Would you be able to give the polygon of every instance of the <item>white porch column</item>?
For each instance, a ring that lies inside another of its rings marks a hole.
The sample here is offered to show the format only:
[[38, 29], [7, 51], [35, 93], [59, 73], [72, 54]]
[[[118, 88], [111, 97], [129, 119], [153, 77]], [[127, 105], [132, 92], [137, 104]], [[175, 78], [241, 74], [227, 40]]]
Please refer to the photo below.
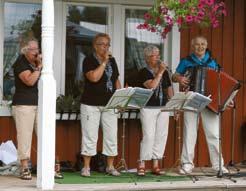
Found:
[[56, 83], [53, 74], [53, 60], [54, 38], [54, 4], [53, 0], [43, 0], [42, 7], [42, 54], [43, 68], [39, 82], [39, 107], [38, 111], [39, 113], [39, 117], [38, 126], [39, 124], [38, 133], [38, 149], [37, 172], [37, 187], [45, 190], [52, 189], [54, 185], [54, 175], [55, 153], [55, 140], [56, 100]]

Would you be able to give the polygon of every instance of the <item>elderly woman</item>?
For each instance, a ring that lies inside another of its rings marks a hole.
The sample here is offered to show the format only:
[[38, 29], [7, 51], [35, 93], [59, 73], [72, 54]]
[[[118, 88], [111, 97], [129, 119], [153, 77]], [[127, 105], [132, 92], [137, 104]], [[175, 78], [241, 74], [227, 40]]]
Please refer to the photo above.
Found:
[[[219, 67], [218, 63], [212, 58], [210, 53], [207, 49], [208, 43], [206, 38], [202, 36], [198, 36], [192, 39], [191, 44], [192, 54], [187, 57], [182, 59], [179, 64], [173, 77], [173, 82], [178, 82], [185, 91], [189, 90], [190, 79], [186, 75], [188, 71], [192, 68], [199, 67], [206, 67], [215, 70], [217, 70]], [[204, 132], [206, 137], [212, 167], [215, 171], [219, 171], [221, 169], [223, 173], [228, 173], [228, 170], [224, 166], [224, 161], [222, 155], [219, 151], [219, 116], [211, 111], [207, 107], [200, 112], [202, 120]], [[194, 167], [193, 158], [194, 160], [194, 151], [197, 137], [198, 125], [197, 114], [193, 112], [186, 111], [184, 114], [183, 145], [181, 159], [181, 164], [180, 173], [182, 174], [191, 173]], [[221, 154], [221, 167], [219, 160]], [[233, 107], [233, 101], [229, 106]]]
[[99, 125], [101, 124], [103, 133], [103, 149], [102, 153], [107, 156], [107, 165], [106, 172], [111, 175], [116, 176], [121, 174], [114, 168], [113, 164], [114, 158], [117, 154], [117, 121], [118, 123], [117, 114], [111, 109], [104, 109], [107, 103], [113, 94], [115, 90], [120, 88], [119, 74], [116, 62], [114, 58], [110, 57], [109, 46], [110, 48], [110, 38], [107, 34], [99, 33], [94, 37], [93, 43], [94, 53], [88, 56], [84, 59], [83, 66], [85, 81], [85, 85], [84, 92], [81, 99], [81, 116], [82, 138], [81, 153], [83, 156], [84, 162], [84, 166], [81, 171], [81, 176], [90, 176], [90, 161], [92, 156], [96, 155], [96, 151]]
[[159, 160], [163, 158], [168, 133], [169, 117], [169, 112], [161, 112], [161, 107], [165, 105], [168, 99], [173, 96], [173, 91], [170, 80], [168, 72], [164, 63], [160, 61], [160, 57], [159, 50], [156, 46], [148, 45], [144, 50], [144, 54], [147, 67], [140, 70], [138, 78], [139, 82], [144, 88], [153, 89], [154, 93], [146, 105], [146, 107], [140, 110], [140, 118], [142, 126], [142, 130], [143, 136], [140, 147], [140, 160], [138, 168], [138, 175], [143, 176], [145, 175], [145, 161], [149, 160], [153, 160], [152, 173], [156, 175], [159, 175], [163, 173], [159, 167]]
[[20, 178], [25, 180], [29, 180], [32, 178], [30, 170], [28, 167], [28, 162], [30, 158], [33, 129], [37, 127], [37, 116], [38, 94], [38, 89], [37, 85], [40, 75], [42, 67], [41, 58], [39, 51], [38, 43], [36, 39], [30, 39], [25, 41], [21, 50], [22, 54], [18, 57], [13, 66], [14, 70], [15, 82], [15, 93], [13, 97], [12, 109], [12, 113], [14, 118], [17, 132], [18, 152], [18, 157], [20, 161], [21, 167], [21, 174]]

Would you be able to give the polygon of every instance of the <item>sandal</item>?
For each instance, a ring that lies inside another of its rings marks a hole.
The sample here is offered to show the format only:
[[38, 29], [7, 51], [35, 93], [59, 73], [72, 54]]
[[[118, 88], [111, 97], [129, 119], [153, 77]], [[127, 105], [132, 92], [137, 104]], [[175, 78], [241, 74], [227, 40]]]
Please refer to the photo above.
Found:
[[137, 171], [137, 175], [140, 176], [145, 176], [145, 168], [143, 167], [139, 167]]
[[162, 170], [158, 167], [156, 167], [152, 169], [152, 174], [157, 175], [162, 175], [166, 173], [164, 171], [160, 171]]
[[32, 178], [31, 171], [27, 168], [26, 168], [22, 170], [20, 177], [22, 180], [31, 180]]

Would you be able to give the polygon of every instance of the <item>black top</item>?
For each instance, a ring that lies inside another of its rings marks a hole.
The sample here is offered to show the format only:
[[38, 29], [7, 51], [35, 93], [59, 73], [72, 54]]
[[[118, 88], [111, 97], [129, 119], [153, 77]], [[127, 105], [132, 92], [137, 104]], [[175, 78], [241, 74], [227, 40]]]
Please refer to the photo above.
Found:
[[83, 62], [83, 69], [85, 80], [85, 84], [84, 91], [81, 98], [81, 103], [88, 105], [97, 106], [104, 106], [106, 105], [116, 89], [115, 84], [116, 80], [118, 79], [119, 73], [116, 62], [114, 58], [110, 58], [110, 62], [112, 69], [112, 74], [111, 79], [113, 87], [113, 88], [112, 92], [108, 90], [106, 84], [107, 80], [107, 76], [105, 72], [101, 78], [98, 82], [92, 82], [87, 79], [85, 74], [90, 71], [95, 69], [99, 66], [99, 62], [98, 61], [93, 54], [86, 57]]
[[12, 105], [38, 105], [38, 89], [37, 85], [38, 81], [32, 86], [28, 86], [22, 82], [23, 81], [19, 78], [19, 74], [24, 71], [29, 70], [32, 72], [34, 71], [31, 65], [24, 55], [20, 55], [15, 62], [13, 66], [15, 79], [15, 93], [13, 97], [13, 101]]
[[[160, 91], [159, 93], [156, 89], [154, 92], [152, 96], [146, 105], [147, 106], [164, 106], [168, 100], [167, 95], [167, 89], [170, 85], [171, 87], [171, 83], [168, 72], [166, 70], [163, 74], [161, 82], [161, 89], [163, 94], [162, 99], [162, 104], [160, 101]], [[148, 80], [153, 79], [154, 79], [152, 72], [150, 72], [147, 68], [143, 68], [139, 71], [138, 76], [138, 81], [140, 85], [141, 83], [141, 87], [146, 88], [143, 84]]]

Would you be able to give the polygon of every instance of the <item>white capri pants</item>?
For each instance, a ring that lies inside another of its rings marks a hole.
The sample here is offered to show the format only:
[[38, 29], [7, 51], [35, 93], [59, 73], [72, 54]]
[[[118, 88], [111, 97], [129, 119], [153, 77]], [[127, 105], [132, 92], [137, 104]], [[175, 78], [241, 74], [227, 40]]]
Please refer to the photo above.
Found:
[[[201, 112], [200, 112], [202, 120], [202, 123], [205, 134], [209, 152], [210, 158], [211, 163], [213, 168], [219, 168], [219, 116], [213, 112], [206, 108]], [[195, 144], [196, 144], [198, 127], [197, 122], [197, 114], [193, 112], [184, 112], [184, 122], [183, 141], [183, 145], [181, 159], [182, 164], [188, 163], [193, 165], [194, 154]], [[221, 164], [223, 167], [224, 163], [223, 158], [222, 159]]]
[[15, 121], [16, 128], [17, 132], [18, 158], [20, 160], [30, 159], [31, 148], [33, 131], [34, 128], [36, 133], [37, 131], [37, 125], [38, 111], [37, 113], [38, 108], [37, 106], [21, 105], [15, 105], [17, 106], [12, 106], [12, 114]]
[[92, 156], [96, 155], [97, 152], [96, 152], [98, 136], [99, 127], [100, 125], [102, 126], [103, 136], [103, 149], [102, 154], [106, 155], [107, 156], [115, 156], [118, 154], [117, 147], [117, 134], [118, 116], [113, 109], [109, 109], [105, 110], [103, 106], [93, 106], [82, 104], [81, 105], [81, 125], [82, 137], [81, 150], [81, 154], [87, 156]]
[[140, 159], [141, 161], [154, 159], [162, 159], [165, 149], [168, 134], [169, 116], [169, 112], [161, 112], [161, 108], [144, 108], [140, 110], [140, 118], [142, 126], [142, 132], [143, 136], [140, 147]]

